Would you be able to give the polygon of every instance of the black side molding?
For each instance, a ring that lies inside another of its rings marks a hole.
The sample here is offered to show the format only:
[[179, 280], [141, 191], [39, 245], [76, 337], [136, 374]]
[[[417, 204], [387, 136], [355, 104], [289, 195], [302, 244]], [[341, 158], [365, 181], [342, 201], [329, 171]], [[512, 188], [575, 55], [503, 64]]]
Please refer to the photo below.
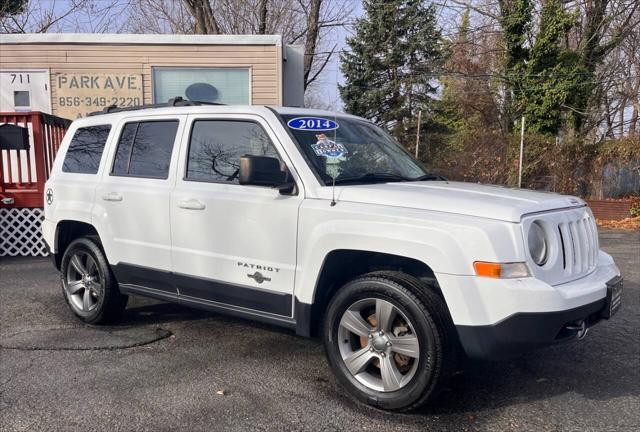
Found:
[[181, 295], [186, 295], [191, 297], [203, 299], [240, 307], [278, 315], [290, 317], [292, 308], [292, 296], [289, 294], [276, 292], [268, 290], [238, 285], [233, 285], [219, 281], [202, 278], [198, 278], [186, 275], [174, 273], [173, 280]]
[[120, 285], [130, 286], [128, 289], [136, 289], [144, 295], [144, 288], [148, 288], [150, 293], [168, 294], [171, 301], [187, 296], [191, 302], [200, 300], [254, 311], [286, 317], [292, 317], [292, 305], [293, 299], [291, 294], [283, 293], [241, 285], [230, 284], [220, 281], [181, 274], [123, 263], [111, 267]]
[[126, 284], [147, 287], [151, 288], [155, 290], [173, 293], [177, 293], [173, 280], [171, 272], [123, 263], [111, 266], [113, 272], [120, 284]]

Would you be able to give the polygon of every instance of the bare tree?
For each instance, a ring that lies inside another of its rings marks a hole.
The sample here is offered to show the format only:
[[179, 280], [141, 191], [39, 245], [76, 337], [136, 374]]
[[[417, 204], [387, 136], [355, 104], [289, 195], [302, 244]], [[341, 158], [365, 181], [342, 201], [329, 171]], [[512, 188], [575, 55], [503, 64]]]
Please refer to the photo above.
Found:
[[171, 34], [187, 34], [192, 33], [195, 25], [193, 17], [182, 1], [168, 0], [131, 0], [131, 7], [136, 10], [136, 14], [129, 14], [125, 24], [126, 31], [134, 33]]
[[[638, 128], [638, 115], [640, 107], [640, 34], [637, 30], [628, 33], [619, 44], [613, 48], [605, 58], [603, 63], [598, 72], [598, 79], [601, 84], [598, 96], [600, 104], [594, 107], [591, 114], [593, 123], [597, 126], [604, 123], [604, 134], [610, 137], [622, 136], [635, 134]], [[620, 26], [613, 23], [609, 32], [617, 32]], [[640, 11], [635, 12], [640, 16]]]
[[268, 0], [260, 0], [258, 9], [259, 11], [259, 17], [258, 34], [266, 34], [266, 30], [268, 10]]
[[309, 77], [314, 60], [319, 33], [320, 9], [322, 5], [322, 0], [310, 0], [309, 4], [309, 8], [307, 16], [306, 34], [305, 43], [304, 74], [305, 89], [310, 82]]
[[[565, 106], [567, 114], [582, 118], [581, 133], [596, 140], [605, 134], [612, 137], [636, 131], [638, 118], [637, 102], [638, 74], [638, 26], [640, 22], [640, 0], [566, 0], [563, 7], [575, 15], [575, 24], [566, 32], [563, 48], [571, 51], [583, 69], [588, 84], [594, 84], [589, 97], [579, 106]], [[501, 27], [501, 11], [495, 0], [450, 0], [442, 4], [446, 10], [443, 21], [451, 20], [451, 16], [459, 16], [466, 10], [470, 11], [471, 19], [469, 43], [474, 46], [474, 51], [481, 54], [486, 53], [498, 60], [488, 65], [483, 57], [478, 58], [490, 68], [483, 70], [481, 78], [467, 71], [444, 71], [448, 74], [452, 72], [462, 81], [489, 80], [493, 86], [487, 90], [493, 94], [503, 121], [503, 129], [509, 129], [513, 123], [513, 115], [508, 109], [513, 92], [521, 91], [506, 79], [504, 63], [499, 61], [504, 55], [506, 49], [503, 31]], [[532, 10], [532, 21], [524, 37], [524, 49], [534, 46], [540, 30], [541, 9], [545, 2], [531, 0]], [[517, 7], [512, 0], [500, 0], [507, 10]], [[467, 95], [472, 102], [476, 97], [476, 90], [470, 90]], [[445, 36], [448, 28], [456, 28], [456, 25], [443, 25]]]
[[0, 3], [0, 33], [35, 33], [58, 32], [90, 32], [94, 33], [117, 32], [122, 30], [122, 20], [118, 19], [129, 6], [129, 1], [113, 0], [70, 0], [63, 3], [54, 1], [26, 1], [21, 3], [21, 7], [11, 7], [17, 4], [16, 0]]
[[245, 34], [281, 34], [285, 44], [304, 44], [304, 67], [305, 89], [311, 84], [316, 81], [337, 50], [337, 45], [328, 43], [334, 34], [349, 21], [353, 7], [351, 0], [180, 0], [132, 0], [136, 14], [130, 14], [128, 30], [135, 32], [154, 33]]
[[195, 25], [194, 32], [200, 34], [219, 34], [220, 30], [209, 0], [182, 0], [195, 20]]

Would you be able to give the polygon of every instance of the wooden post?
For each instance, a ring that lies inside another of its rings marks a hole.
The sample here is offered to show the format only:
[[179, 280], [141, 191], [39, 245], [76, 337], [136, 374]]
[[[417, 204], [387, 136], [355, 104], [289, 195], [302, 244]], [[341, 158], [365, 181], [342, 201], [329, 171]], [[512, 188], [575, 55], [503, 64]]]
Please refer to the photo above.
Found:
[[43, 207], [44, 186], [46, 179], [45, 166], [44, 142], [42, 121], [40, 112], [33, 112], [31, 117], [33, 136], [34, 154], [37, 180], [36, 180], [39, 205], [35, 205], [38, 207]]
[[521, 188], [522, 182], [523, 160], [524, 138], [525, 118], [526, 117], [522, 116], [521, 127], [520, 153], [519, 164], [519, 166], [518, 187]]

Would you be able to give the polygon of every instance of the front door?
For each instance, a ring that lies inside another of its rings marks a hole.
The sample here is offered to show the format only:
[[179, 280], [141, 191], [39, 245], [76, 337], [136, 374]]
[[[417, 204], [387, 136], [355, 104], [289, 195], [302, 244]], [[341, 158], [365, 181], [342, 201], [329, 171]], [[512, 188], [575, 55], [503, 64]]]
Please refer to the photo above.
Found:
[[190, 135], [180, 155], [180, 169], [171, 200], [172, 250], [174, 279], [181, 296], [240, 311], [275, 318], [292, 316], [292, 300], [296, 262], [296, 244], [298, 211], [302, 198], [302, 190], [296, 195], [281, 195], [276, 188], [240, 185], [238, 181], [239, 158], [247, 154], [278, 157], [282, 164], [291, 167], [280, 148], [274, 133], [260, 117], [244, 115], [212, 116], [190, 116], [187, 125]]
[[93, 216], [104, 230], [102, 241], [119, 283], [136, 287], [175, 293], [171, 277], [171, 232], [169, 203], [174, 185], [178, 147], [186, 116], [156, 116], [140, 118], [128, 118], [118, 126], [117, 146], [112, 146], [109, 157], [110, 163], [104, 171], [103, 180], [97, 188]]
[[49, 70], [17, 69], [12, 70], [0, 70], [0, 112], [40, 111], [46, 113], [51, 114], [50, 80]]

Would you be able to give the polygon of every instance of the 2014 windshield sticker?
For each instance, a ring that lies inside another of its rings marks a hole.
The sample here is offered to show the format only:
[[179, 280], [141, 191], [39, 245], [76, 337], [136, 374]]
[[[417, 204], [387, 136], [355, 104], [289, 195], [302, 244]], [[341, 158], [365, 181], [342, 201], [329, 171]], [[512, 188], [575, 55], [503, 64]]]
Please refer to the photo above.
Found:
[[329, 119], [312, 117], [299, 117], [290, 120], [287, 122], [288, 128], [299, 130], [320, 131], [336, 130], [339, 126], [335, 121]]
[[316, 144], [311, 145], [312, 148], [317, 156], [325, 157], [330, 158], [339, 158], [343, 156], [349, 152], [344, 145], [328, 139], [325, 134], [319, 134], [315, 136], [318, 140]]

